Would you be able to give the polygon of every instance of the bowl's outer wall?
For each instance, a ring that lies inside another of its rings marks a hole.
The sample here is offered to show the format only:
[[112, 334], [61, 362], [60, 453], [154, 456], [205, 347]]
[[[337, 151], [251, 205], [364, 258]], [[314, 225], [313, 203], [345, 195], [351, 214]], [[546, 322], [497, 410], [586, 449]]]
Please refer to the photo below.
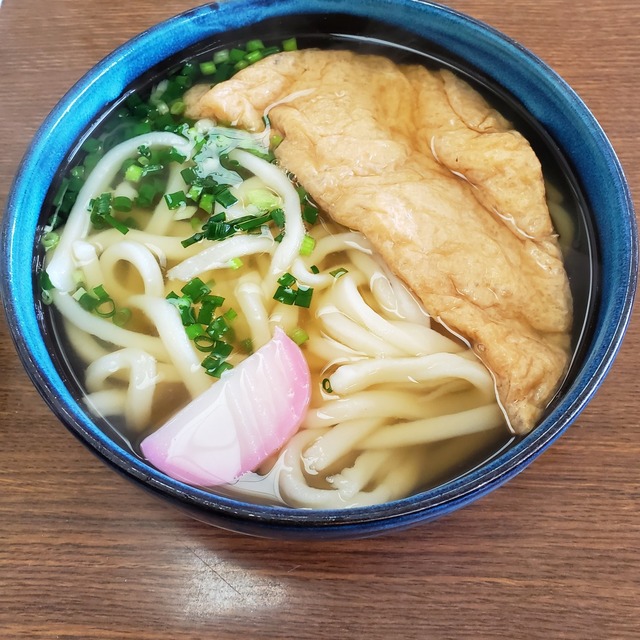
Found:
[[[160, 495], [182, 505], [203, 520], [248, 533], [273, 536], [310, 534], [320, 537], [367, 535], [432, 519], [477, 499], [519, 472], [568, 427], [584, 407], [602, 381], [615, 357], [630, 317], [637, 279], [637, 230], [630, 194], [621, 168], [612, 147], [592, 114], [565, 82], [530, 52], [490, 27], [444, 7], [414, 0], [238, 0], [198, 7], [147, 30], [115, 51], [92, 69], [63, 97], [38, 131], [18, 171], [3, 220], [0, 266], [5, 310], [20, 357], [39, 392], [71, 431], [107, 462]], [[164, 476], [113, 443], [90, 421], [71, 395], [53, 364], [36, 315], [31, 257], [42, 204], [55, 173], [75, 141], [103, 109], [143, 72], [184, 48], [228, 30], [240, 28], [266, 19], [298, 13], [343, 13], [367, 17], [401, 27], [447, 49], [459, 57], [474, 61], [472, 66], [511, 93], [541, 123], [563, 151], [578, 177], [594, 217], [602, 274], [597, 326], [583, 365], [561, 403], [533, 433], [490, 464], [440, 488], [387, 505], [339, 512], [317, 512], [310, 526], [307, 512], [266, 507], [253, 507], [193, 489]]]

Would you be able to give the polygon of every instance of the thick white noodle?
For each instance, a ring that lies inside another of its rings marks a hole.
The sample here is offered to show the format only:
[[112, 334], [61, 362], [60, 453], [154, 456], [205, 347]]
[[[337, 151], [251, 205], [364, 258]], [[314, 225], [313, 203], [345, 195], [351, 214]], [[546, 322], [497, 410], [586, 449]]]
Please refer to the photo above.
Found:
[[413, 446], [452, 438], [497, 428], [504, 423], [504, 416], [499, 406], [495, 403], [457, 413], [392, 425], [381, 429], [369, 437], [362, 444], [364, 448], [375, 449], [394, 447]]
[[106, 355], [92, 362], [87, 368], [85, 382], [87, 389], [91, 392], [106, 390], [105, 384], [109, 377], [123, 370], [129, 370], [129, 382], [127, 390], [124, 411], [127, 424], [137, 431], [148, 425], [151, 416], [153, 399], [158, 380], [156, 360], [141, 349], [133, 348], [125, 348]]
[[351, 249], [367, 254], [371, 254], [373, 250], [371, 244], [360, 233], [352, 231], [349, 231], [340, 233], [327, 235], [317, 241], [312, 253], [307, 259], [308, 264], [314, 264], [319, 263], [331, 254]]
[[212, 380], [204, 371], [201, 366], [201, 359], [186, 334], [177, 308], [164, 298], [157, 298], [145, 295], [139, 295], [130, 297], [130, 304], [142, 310], [151, 322], [155, 325], [159, 336], [169, 356], [191, 396], [195, 398], [211, 386]]
[[307, 473], [314, 475], [328, 468], [342, 457], [346, 455], [364, 438], [384, 423], [384, 418], [360, 418], [343, 422], [335, 426], [309, 446], [303, 453], [303, 464]]
[[479, 361], [471, 361], [456, 354], [440, 353], [431, 355], [409, 358], [368, 359], [341, 366], [330, 377], [331, 386], [336, 393], [341, 394], [353, 393], [374, 385], [408, 382], [436, 384], [444, 380], [461, 378], [486, 393], [488, 398], [494, 398], [494, 385], [492, 377]]
[[[171, 260], [184, 260], [202, 251], [202, 245], [197, 243], [186, 248], [182, 246], [181, 241], [185, 237], [168, 237], [151, 234], [141, 231], [132, 229], [124, 236], [115, 229], [109, 229], [91, 236], [88, 240], [97, 247], [99, 254], [110, 246], [122, 242], [125, 237], [129, 241], [140, 243], [145, 246], [162, 261]], [[203, 241], [204, 246], [210, 246], [210, 241]]]
[[245, 278], [235, 287], [235, 295], [243, 315], [249, 326], [254, 351], [263, 346], [271, 339], [272, 335], [269, 323], [269, 319], [265, 305], [264, 295], [261, 285], [249, 278]]
[[269, 276], [269, 289], [280, 275], [289, 270], [294, 260], [299, 254], [300, 247], [305, 235], [305, 229], [303, 221], [299, 197], [297, 192], [284, 172], [276, 166], [245, 151], [236, 148], [228, 155], [231, 159], [238, 162], [260, 179], [269, 187], [281, 196], [283, 203], [285, 235], [273, 254]]
[[153, 132], [130, 139], [116, 146], [104, 155], [90, 174], [80, 191], [63, 229], [55, 252], [46, 270], [53, 286], [59, 291], [68, 292], [75, 288], [73, 273], [75, 266], [73, 260], [72, 246], [74, 242], [86, 238], [90, 224], [89, 204], [92, 199], [104, 192], [109, 190], [109, 186], [120, 169], [123, 162], [134, 154], [139, 146], [144, 145], [149, 147], [172, 146], [190, 155], [191, 144], [178, 135], [167, 132]]
[[157, 297], [163, 297], [164, 291], [164, 283], [163, 276], [155, 256], [147, 247], [139, 243], [126, 240], [106, 248], [100, 257], [100, 263], [104, 279], [103, 283], [109, 294], [120, 299], [125, 299], [133, 292], [121, 284], [115, 270], [117, 264], [122, 261], [126, 262], [135, 268], [143, 282], [145, 294]]
[[424, 404], [417, 401], [414, 393], [405, 391], [392, 391], [380, 390], [373, 392], [369, 391], [361, 392], [342, 398], [325, 401], [320, 407], [309, 410], [303, 423], [305, 428], [324, 428], [333, 426], [341, 422], [361, 418], [392, 418], [396, 421], [402, 419], [417, 419], [424, 416]]
[[174, 280], [187, 281], [207, 271], [229, 267], [229, 262], [233, 259], [249, 255], [271, 251], [275, 243], [270, 236], [256, 235], [238, 235], [216, 242], [196, 255], [185, 260], [169, 270], [167, 274], [168, 278]]
[[453, 352], [461, 350], [457, 344], [432, 330], [416, 325], [424, 330], [419, 334], [415, 331], [410, 335], [401, 330], [398, 326], [391, 323], [373, 310], [363, 299], [351, 274], [346, 274], [339, 278], [335, 285], [336, 304], [340, 310], [353, 320], [358, 322], [375, 335], [397, 348], [400, 352], [406, 355], [424, 355], [439, 352]]
[[73, 256], [77, 266], [82, 272], [85, 284], [88, 289], [92, 289], [104, 283], [104, 278], [95, 246], [90, 243], [83, 240], [76, 240], [72, 246]]
[[[164, 197], [162, 197], [156, 206], [152, 215], [144, 230], [147, 233], [159, 235], [166, 234], [175, 217], [176, 211], [170, 210]], [[185, 183], [180, 171], [185, 167], [177, 163], [172, 163], [164, 193], [171, 194], [180, 191], [187, 191]]]
[[322, 323], [324, 331], [331, 337], [359, 353], [374, 358], [400, 357], [406, 354], [393, 345], [374, 335], [368, 330], [344, 315], [334, 307], [323, 307], [317, 311], [316, 315]]
[[119, 389], [107, 389], [88, 394], [84, 396], [84, 402], [94, 415], [105, 417], [112, 416], [121, 415], [125, 412], [126, 398], [126, 391]]
[[76, 327], [105, 341], [121, 347], [139, 347], [157, 359], [166, 362], [168, 358], [168, 352], [159, 338], [142, 334], [116, 326], [111, 320], [107, 320], [86, 311], [79, 304], [71, 295], [53, 290], [52, 294], [53, 303], [63, 317]]

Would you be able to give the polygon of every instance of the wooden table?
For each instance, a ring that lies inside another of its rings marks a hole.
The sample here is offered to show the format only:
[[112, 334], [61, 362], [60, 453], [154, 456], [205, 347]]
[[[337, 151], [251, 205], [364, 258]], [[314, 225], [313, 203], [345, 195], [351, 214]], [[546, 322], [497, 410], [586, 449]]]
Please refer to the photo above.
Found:
[[[436, 523], [373, 540], [313, 544], [276, 542], [249, 538], [207, 527], [158, 502], [102, 465], [59, 424], [39, 397], [20, 366], [4, 323], [0, 325], [0, 638], [147, 639], [258, 638], [385, 638], [457, 639], [508, 638], [618, 639], [640, 637], [640, 398], [637, 374], [640, 367], [640, 325], [636, 316], [611, 374], [577, 424], [524, 473], [485, 499]], [[189, 1], [7, 0], [0, 11], [0, 199], [4, 201], [18, 163], [35, 129], [66, 89], [110, 50], [154, 23], [192, 6]], [[449, 5], [492, 24], [540, 55], [576, 89], [604, 126], [625, 167], [633, 191], [640, 192], [639, 3], [635, 0], [510, 0], [452, 0]]]

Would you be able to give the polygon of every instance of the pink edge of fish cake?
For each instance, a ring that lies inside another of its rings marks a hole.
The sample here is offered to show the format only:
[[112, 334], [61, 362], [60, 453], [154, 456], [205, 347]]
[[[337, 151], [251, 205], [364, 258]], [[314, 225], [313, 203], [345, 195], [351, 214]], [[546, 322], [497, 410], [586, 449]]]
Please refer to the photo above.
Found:
[[173, 478], [193, 485], [212, 486], [233, 482], [241, 475], [254, 469], [282, 446], [298, 429], [306, 413], [310, 401], [311, 385], [309, 367], [301, 350], [281, 329], [276, 328], [274, 337], [265, 345], [234, 368], [226, 373], [206, 391], [196, 398], [141, 443], [142, 453], [154, 466]]

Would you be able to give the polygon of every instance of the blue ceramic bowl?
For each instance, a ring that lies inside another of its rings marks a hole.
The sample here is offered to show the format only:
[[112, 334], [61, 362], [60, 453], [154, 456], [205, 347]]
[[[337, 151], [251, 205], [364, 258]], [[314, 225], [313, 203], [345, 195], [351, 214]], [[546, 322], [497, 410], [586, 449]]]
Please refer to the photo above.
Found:
[[[0, 283], [10, 328], [23, 364], [44, 399], [72, 433], [109, 465], [151, 492], [184, 509], [196, 518], [225, 528], [261, 536], [321, 539], [372, 535], [435, 519], [479, 498], [517, 474], [558, 437], [576, 418], [604, 379], [617, 352], [630, 316], [637, 278], [637, 234], [632, 203], [622, 170], [609, 142], [591, 113], [565, 82], [527, 50], [486, 25], [441, 6], [414, 0], [242, 0], [198, 7], [150, 29], [119, 48], [88, 72], [53, 110], [36, 135], [18, 171], [3, 221]], [[85, 412], [71, 389], [72, 381], [59, 363], [36, 302], [33, 268], [36, 233], [43, 205], [56, 171], [100, 113], [128, 87], [154, 67], [205, 40], [233, 40], [235, 29], [266, 39], [271, 32], [298, 28], [302, 21], [328, 33], [338, 29], [353, 36], [371, 35], [432, 52], [475, 75], [525, 109], [566, 163], [588, 211], [587, 228], [591, 226], [592, 303], [583, 320], [589, 327], [588, 336], [559, 397], [542, 423], [533, 432], [489, 462], [458, 479], [408, 498], [377, 506], [340, 511], [297, 510], [254, 505], [217, 496], [166, 477], [108, 437]]]

